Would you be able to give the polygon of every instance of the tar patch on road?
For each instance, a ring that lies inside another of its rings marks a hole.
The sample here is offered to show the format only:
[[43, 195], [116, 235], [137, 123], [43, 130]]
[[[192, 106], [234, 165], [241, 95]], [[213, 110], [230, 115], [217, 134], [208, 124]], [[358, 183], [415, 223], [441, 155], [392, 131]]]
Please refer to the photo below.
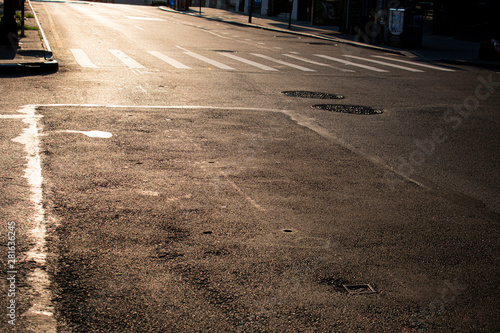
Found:
[[312, 106], [313, 108], [330, 111], [332, 112], [343, 113], [362, 115], [370, 115], [381, 114], [384, 112], [381, 110], [375, 109], [371, 107], [364, 106], [350, 105], [325, 104], [317, 104]]
[[344, 99], [344, 96], [339, 94], [335, 94], [319, 92], [305, 91], [283, 91], [282, 94], [286, 96], [293, 97], [307, 98], [316, 99]]

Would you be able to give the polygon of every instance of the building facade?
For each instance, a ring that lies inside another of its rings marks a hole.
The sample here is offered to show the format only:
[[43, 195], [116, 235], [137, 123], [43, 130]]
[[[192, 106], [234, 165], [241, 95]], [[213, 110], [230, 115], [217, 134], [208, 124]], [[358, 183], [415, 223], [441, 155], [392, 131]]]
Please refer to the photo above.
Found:
[[[421, 28], [424, 34], [431, 34], [452, 36], [456, 38], [474, 41], [479, 41], [491, 38], [500, 39], [500, 19], [494, 17], [500, 13], [500, 0], [437, 0], [431, 1], [411, 0], [272, 0], [253, 0], [253, 13], [265, 16], [279, 16], [288, 17], [290, 11], [293, 20], [306, 21], [314, 25], [325, 25], [344, 33], [358, 34], [360, 31], [369, 36], [376, 34], [379, 41], [388, 38], [391, 15], [391, 9], [405, 9], [405, 21], [413, 20], [416, 25], [421, 24]], [[247, 13], [249, 12], [251, 0], [205, 0], [207, 6]]]

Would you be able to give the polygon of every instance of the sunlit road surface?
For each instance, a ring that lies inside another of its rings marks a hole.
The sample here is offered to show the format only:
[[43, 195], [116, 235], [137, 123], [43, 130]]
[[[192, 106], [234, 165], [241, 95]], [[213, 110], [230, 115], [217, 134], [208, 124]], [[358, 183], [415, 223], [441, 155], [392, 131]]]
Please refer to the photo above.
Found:
[[[1, 123], [3, 136], [2, 215], [2, 244], [8, 244], [7, 223], [15, 220], [18, 237], [16, 325], [26, 331], [127, 332], [264, 332], [342, 332], [495, 331], [498, 327], [498, 259], [498, 153], [498, 74], [484, 70], [448, 66], [338, 45], [315, 45], [313, 40], [235, 26], [163, 12], [156, 8], [105, 4], [34, 2], [61, 69], [55, 76], [1, 78], [4, 95]], [[342, 114], [310, 107], [316, 104], [364, 105], [383, 112], [370, 115]], [[345, 99], [325, 100], [288, 97], [280, 92], [287, 90], [312, 91], [341, 94]], [[38, 181], [29, 181], [30, 170], [40, 170]], [[4, 315], [3, 329], [12, 328]], [[9, 296], [0, 300], [6, 309]]]

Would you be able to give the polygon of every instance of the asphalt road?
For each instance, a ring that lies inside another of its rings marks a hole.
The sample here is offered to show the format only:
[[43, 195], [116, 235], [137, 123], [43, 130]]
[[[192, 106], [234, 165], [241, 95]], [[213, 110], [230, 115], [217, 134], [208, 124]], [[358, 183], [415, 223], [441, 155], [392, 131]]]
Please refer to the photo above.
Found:
[[[15, 299], [15, 327], [8, 323], [8, 310], [2, 318], [1, 329], [23, 332], [277, 332], [491, 332], [499, 330], [499, 122], [498, 113], [500, 81], [498, 73], [480, 69], [419, 62], [389, 54], [284, 34], [242, 27], [164, 12], [152, 7], [66, 2], [33, 3], [61, 67], [58, 73], [45, 76], [1, 78], [2, 207], [2, 246], [9, 246], [9, 231], [16, 230], [15, 266], [9, 270], [9, 248], [1, 260], [16, 282], [4, 281], [0, 306], [5, 309]], [[316, 104], [360, 105], [383, 112], [371, 115], [344, 114], [310, 107]], [[280, 92], [293, 90], [341, 94], [345, 99], [326, 100], [289, 97]], [[351, 285], [355, 291], [371, 291], [367, 283], [376, 293], [350, 294], [343, 285]], [[8, 296], [9, 287], [15, 288], [16, 297]]]

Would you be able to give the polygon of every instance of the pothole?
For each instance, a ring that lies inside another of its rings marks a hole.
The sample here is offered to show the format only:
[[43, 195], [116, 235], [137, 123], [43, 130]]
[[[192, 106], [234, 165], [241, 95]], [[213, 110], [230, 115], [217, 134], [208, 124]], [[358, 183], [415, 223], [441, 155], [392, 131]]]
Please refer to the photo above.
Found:
[[332, 112], [345, 113], [364, 115], [381, 114], [384, 112], [370, 107], [353, 105], [348, 105], [326, 104], [318, 104], [312, 106], [313, 108], [330, 111]]
[[343, 95], [327, 93], [320, 92], [306, 91], [282, 91], [281, 93], [289, 97], [311, 98], [316, 99], [342, 99], [346, 98]]

